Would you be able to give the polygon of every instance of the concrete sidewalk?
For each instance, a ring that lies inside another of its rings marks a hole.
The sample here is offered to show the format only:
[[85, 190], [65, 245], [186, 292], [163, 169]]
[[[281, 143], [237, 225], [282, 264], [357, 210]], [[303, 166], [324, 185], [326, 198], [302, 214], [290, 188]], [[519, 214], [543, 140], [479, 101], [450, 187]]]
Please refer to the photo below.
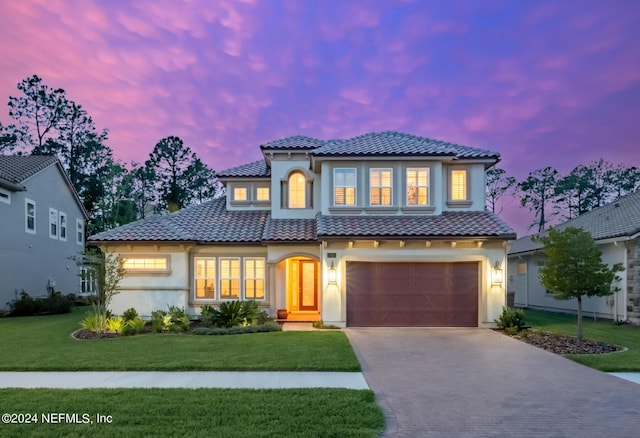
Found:
[[71, 389], [94, 388], [248, 388], [255, 389], [278, 388], [331, 388], [370, 389], [362, 373], [354, 372], [210, 372], [204, 371], [182, 372], [154, 372], [0, 372], [0, 388], [64, 388]]
[[610, 375], [638, 384], [640, 384], [640, 373], [622, 372], [611, 372]]

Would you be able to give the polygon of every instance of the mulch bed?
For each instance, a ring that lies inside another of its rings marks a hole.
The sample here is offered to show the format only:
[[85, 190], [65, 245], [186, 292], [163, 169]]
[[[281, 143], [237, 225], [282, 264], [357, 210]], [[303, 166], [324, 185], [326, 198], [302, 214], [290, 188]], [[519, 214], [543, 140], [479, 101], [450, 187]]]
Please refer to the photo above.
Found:
[[102, 334], [90, 331], [86, 329], [82, 329], [73, 333], [73, 337], [77, 339], [95, 339], [116, 338], [120, 336], [116, 333], [102, 333]]
[[579, 344], [576, 337], [558, 335], [549, 333], [530, 330], [526, 330], [515, 335], [510, 336], [514, 338], [556, 354], [564, 355], [567, 354], [600, 354], [611, 353], [624, 350], [623, 347], [602, 342], [585, 339]]

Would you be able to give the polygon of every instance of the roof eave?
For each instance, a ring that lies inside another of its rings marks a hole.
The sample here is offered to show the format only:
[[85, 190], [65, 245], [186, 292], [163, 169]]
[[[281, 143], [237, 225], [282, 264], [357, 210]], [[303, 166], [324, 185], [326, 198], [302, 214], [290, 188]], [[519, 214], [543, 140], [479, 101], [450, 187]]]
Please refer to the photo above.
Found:
[[1, 178], [0, 179], [0, 187], [16, 192], [22, 191], [26, 191], [26, 187], [20, 184]]
[[490, 235], [455, 235], [441, 236], [419, 235], [326, 235], [318, 234], [318, 240], [342, 240], [346, 239], [357, 240], [403, 240], [422, 241], [426, 240], [433, 241], [456, 241], [467, 240], [471, 241], [482, 240], [514, 240], [517, 236], [514, 234]]

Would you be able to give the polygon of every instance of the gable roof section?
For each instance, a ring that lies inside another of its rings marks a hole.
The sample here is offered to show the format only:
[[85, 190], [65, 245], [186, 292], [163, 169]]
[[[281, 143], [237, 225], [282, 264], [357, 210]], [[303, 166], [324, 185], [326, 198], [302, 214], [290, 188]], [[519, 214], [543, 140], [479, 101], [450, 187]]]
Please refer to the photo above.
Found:
[[440, 215], [428, 216], [408, 216], [404, 215], [386, 216], [330, 216], [318, 214], [317, 218], [319, 238], [342, 238], [346, 237], [355, 238], [383, 238], [387, 237], [422, 238], [496, 238], [510, 240], [515, 239], [516, 235], [514, 231], [493, 213], [485, 212], [451, 212], [447, 211]]
[[499, 154], [491, 151], [469, 147], [437, 140], [391, 131], [377, 133], [371, 133], [344, 140], [331, 140], [324, 142], [323, 146], [310, 152], [314, 156], [449, 156], [461, 159], [499, 159]]
[[[573, 226], [589, 231], [595, 240], [601, 240], [624, 237], [632, 237], [640, 232], [640, 190], [639, 190], [605, 206], [594, 209], [575, 218], [552, 227], [561, 230]], [[513, 242], [508, 254], [514, 254], [533, 251], [540, 249], [542, 245], [531, 240], [534, 235], [530, 235]]]
[[266, 161], [263, 159], [228, 169], [217, 173], [218, 178], [233, 178], [262, 177], [267, 178], [271, 176], [271, 168], [267, 166]]
[[[25, 180], [43, 170], [58, 161], [55, 156], [37, 155], [0, 155], [0, 180], [15, 186], [21, 186]], [[24, 190], [24, 186], [23, 185], [21, 190]]]
[[226, 211], [226, 197], [221, 197], [200, 205], [189, 207], [172, 214], [150, 217], [110, 230], [94, 235], [88, 239], [93, 242], [155, 242], [166, 241], [232, 243], [260, 243], [262, 239], [263, 228], [267, 220], [268, 211]]

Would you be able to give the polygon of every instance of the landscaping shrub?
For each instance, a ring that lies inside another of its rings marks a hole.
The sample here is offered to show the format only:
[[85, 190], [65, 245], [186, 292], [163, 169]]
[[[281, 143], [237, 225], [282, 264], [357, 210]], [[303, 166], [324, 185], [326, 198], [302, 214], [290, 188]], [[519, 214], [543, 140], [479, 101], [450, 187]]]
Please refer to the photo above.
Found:
[[51, 292], [45, 297], [33, 299], [28, 293], [23, 290], [20, 294], [20, 297], [6, 304], [10, 306], [9, 316], [26, 316], [44, 314], [61, 314], [70, 312], [75, 298], [71, 295], [66, 296], [59, 292]]
[[274, 321], [270, 321], [259, 325], [237, 326], [226, 328], [222, 328], [200, 327], [193, 329], [192, 333], [195, 335], [228, 335], [254, 333], [269, 332], [281, 331], [282, 329], [280, 325]]
[[184, 308], [180, 308], [176, 306], [169, 306], [168, 310], [169, 321], [168, 319], [168, 324], [165, 324], [165, 328], [173, 332], [182, 332], [188, 330], [190, 323], [190, 318], [185, 312]]
[[211, 327], [215, 325], [217, 321], [218, 317], [218, 311], [210, 305], [203, 305], [201, 308], [201, 313], [199, 318], [202, 326], [205, 327]]
[[106, 325], [106, 329], [110, 332], [118, 334], [122, 334], [125, 326], [125, 320], [121, 317], [119, 316], [115, 316], [108, 319], [107, 318]]
[[163, 331], [165, 323], [164, 320], [167, 315], [167, 312], [163, 310], [156, 310], [151, 313], [152, 330], [156, 333], [160, 333]]
[[93, 312], [88, 314], [80, 323], [81, 327], [92, 332], [97, 333], [101, 333], [105, 331], [107, 327], [107, 319], [102, 315], [98, 313]]
[[137, 316], [132, 319], [125, 322], [125, 334], [138, 334], [146, 332], [146, 321], [140, 317]]
[[499, 329], [507, 330], [507, 329], [519, 331], [525, 327], [524, 316], [524, 312], [522, 309], [518, 309], [506, 307], [503, 306], [501, 316], [495, 321]]
[[138, 314], [135, 308], [131, 307], [123, 312], [123, 318], [125, 322], [130, 321], [138, 317]]
[[216, 325], [227, 328], [235, 326], [255, 324], [260, 314], [258, 304], [255, 300], [249, 300], [245, 301], [233, 300], [221, 304], [217, 317]]

